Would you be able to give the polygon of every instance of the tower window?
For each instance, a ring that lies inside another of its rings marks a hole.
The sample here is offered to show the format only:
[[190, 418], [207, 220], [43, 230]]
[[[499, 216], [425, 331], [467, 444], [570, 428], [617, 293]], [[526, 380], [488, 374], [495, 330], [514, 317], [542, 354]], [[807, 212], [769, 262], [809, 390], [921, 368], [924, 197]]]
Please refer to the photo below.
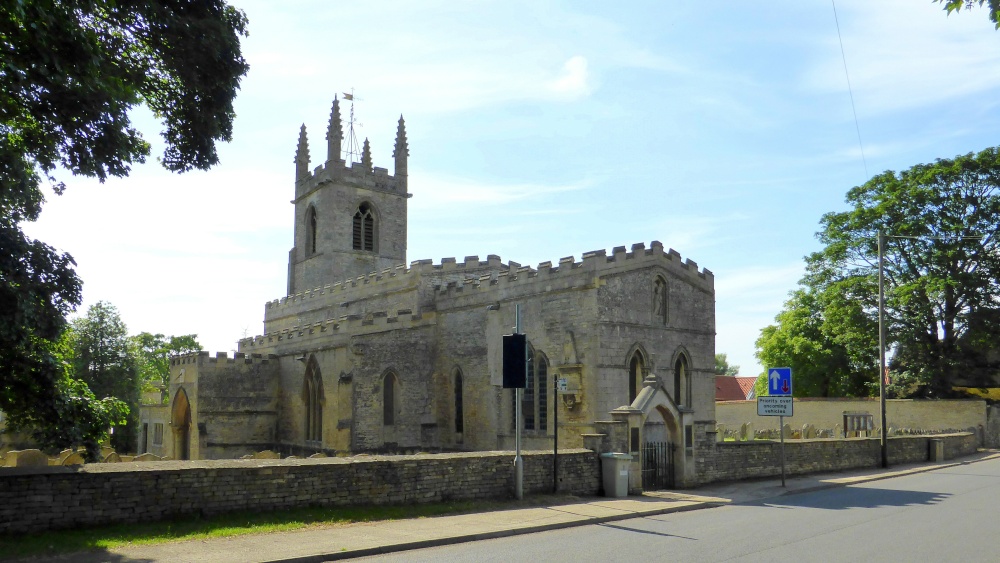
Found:
[[353, 250], [369, 251], [373, 252], [375, 249], [375, 222], [373, 210], [368, 203], [362, 203], [357, 210], [353, 218]]
[[312, 205], [310, 205], [307, 212], [307, 233], [306, 250], [309, 255], [317, 253], [317, 232], [318, 222], [316, 210]]

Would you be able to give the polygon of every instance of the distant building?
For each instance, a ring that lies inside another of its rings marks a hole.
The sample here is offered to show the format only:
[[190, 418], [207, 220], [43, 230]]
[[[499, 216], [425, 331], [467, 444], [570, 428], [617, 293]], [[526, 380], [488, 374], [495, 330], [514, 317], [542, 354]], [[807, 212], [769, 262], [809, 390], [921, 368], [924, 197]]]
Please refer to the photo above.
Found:
[[715, 375], [715, 386], [716, 390], [715, 397], [715, 401], [750, 400], [755, 398], [754, 387], [758, 377], [729, 376], [723, 375]]

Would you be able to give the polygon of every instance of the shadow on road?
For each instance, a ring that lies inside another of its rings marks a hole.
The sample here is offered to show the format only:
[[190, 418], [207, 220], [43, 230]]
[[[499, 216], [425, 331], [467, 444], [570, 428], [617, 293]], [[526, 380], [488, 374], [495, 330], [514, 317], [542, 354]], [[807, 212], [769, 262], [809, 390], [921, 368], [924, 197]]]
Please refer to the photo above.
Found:
[[97, 550], [56, 555], [38, 555], [30, 557], [14, 559], [6, 559], [0, 554], [0, 561], [15, 563], [23, 563], [58, 562], [81, 563], [154, 563], [153, 559], [138, 557], [133, 558], [121, 554], [111, 553], [104, 549]]
[[597, 526], [631, 532], [654, 535], [677, 538], [682, 539], [695, 540], [698, 538], [694, 538], [672, 534], [638, 528], [620, 524], [602, 523]]
[[787, 507], [804, 507], [837, 510], [856, 508], [896, 507], [937, 504], [953, 495], [949, 493], [940, 493], [872, 488], [841, 487], [809, 494], [790, 495], [747, 504], [751, 506], [762, 506], [778, 508]]

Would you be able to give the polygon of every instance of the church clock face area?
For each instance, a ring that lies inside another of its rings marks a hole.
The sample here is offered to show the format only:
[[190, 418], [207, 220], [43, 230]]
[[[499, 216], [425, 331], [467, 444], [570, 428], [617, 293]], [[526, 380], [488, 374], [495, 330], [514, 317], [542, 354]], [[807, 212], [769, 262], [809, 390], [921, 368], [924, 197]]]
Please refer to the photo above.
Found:
[[[288, 254], [288, 294], [265, 304], [264, 333], [239, 340], [236, 357], [203, 353], [172, 359], [171, 398], [183, 390], [192, 431], [180, 436], [191, 459], [235, 458], [266, 449], [297, 456], [382, 452], [389, 453], [513, 449], [515, 429], [521, 427], [525, 448], [551, 450], [558, 419], [560, 448], [583, 447], [584, 435], [599, 432], [598, 423], [627, 408], [642, 414], [637, 431], [646, 439], [687, 445], [687, 451], [708, 433], [693, 430], [696, 421], [714, 419], [714, 276], [656, 241], [612, 248], [527, 267], [495, 255], [406, 261], [409, 143], [403, 116], [398, 118], [391, 173], [373, 160], [371, 142], [349, 151], [341, 116], [341, 101], [335, 97], [327, 126], [325, 160], [310, 162], [310, 137], [304, 124], [299, 132], [292, 186], [293, 245]], [[531, 385], [523, 391], [519, 420], [513, 391], [499, 386], [501, 336], [513, 327], [515, 305], [520, 305], [531, 352]], [[678, 454], [679, 482], [691, 474], [694, 464]], [[565, 390], [556, 392], [558, 381], [566, 381]]]

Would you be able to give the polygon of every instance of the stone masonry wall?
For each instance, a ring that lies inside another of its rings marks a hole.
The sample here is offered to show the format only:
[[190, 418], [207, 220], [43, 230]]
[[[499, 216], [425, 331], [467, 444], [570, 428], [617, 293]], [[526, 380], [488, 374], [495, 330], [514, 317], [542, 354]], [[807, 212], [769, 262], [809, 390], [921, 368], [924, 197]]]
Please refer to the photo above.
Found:
[[[513, 489], [513, 452], [479, 452], [450, 454], [290, 460], [226, 460], [191, 462], [149, 462], [141, 464], [87, 464], [76, 469], [53, 467], [32, 470], [0, 468], [0, 544], [3, 534], [39, 532], [45, 530], [128, 522], [151, 521], [186, 515], [200, 515], [242, 510], [264, 511], [309, 506], [335, 506], [373, 504], [403, 504], [466, 500], [509, 498]], [[568, 450], [559, 453], [560, 492], [592, 496], [600, 491], [600, 466], [597, 454], [589, 450]], [[525, 494], [552, 492], [552, 453], [523, 451]]]
[[[984, 426], [987, 420], [985, 400], [974, 399], [962, 400], [924, 400], [888, 399], [886, 407], [889, 428], [934, 431], [963, 430]], [[818, 429], [830, 429], [843, 424], [843, 411], [873, 413], [877, 427], [880, 419], [878, 398], [859, 399], [855, 398], [795, 398], [794, 417], [785, 417], [784, 422], [797, 429], [806, 424], [812, 424]], [[757, 415], [756, 401], [726, 401], [717, 403], [714, 414], [717, 423], [729, 429], [739, 429], [743, 423], [752, 423], [755, 429], [778, 429], [779, 417], [762, 417]]]
[[[699, 445], [696, 452], [698, 485], [721, 481], [732, 481], [777, 476], [781, 474], [780, 461], [780, 441], [757, 441], [749, 442], [727, 442]], [[838, 440], [797, 440], [784, 442], [786, 474], [791, 475], [864, 468], [875, 468], [881, 466], [881, 446], [878, 438], [854, 438]], [[889, 437], [888, 460], [891, 465], [929, 460], [929, 439], [943, 439], [945, 443], [945, 458], [949, 459], [976, 453], [978, 440], [974, 433], [955, 433], [957, 434]]]

